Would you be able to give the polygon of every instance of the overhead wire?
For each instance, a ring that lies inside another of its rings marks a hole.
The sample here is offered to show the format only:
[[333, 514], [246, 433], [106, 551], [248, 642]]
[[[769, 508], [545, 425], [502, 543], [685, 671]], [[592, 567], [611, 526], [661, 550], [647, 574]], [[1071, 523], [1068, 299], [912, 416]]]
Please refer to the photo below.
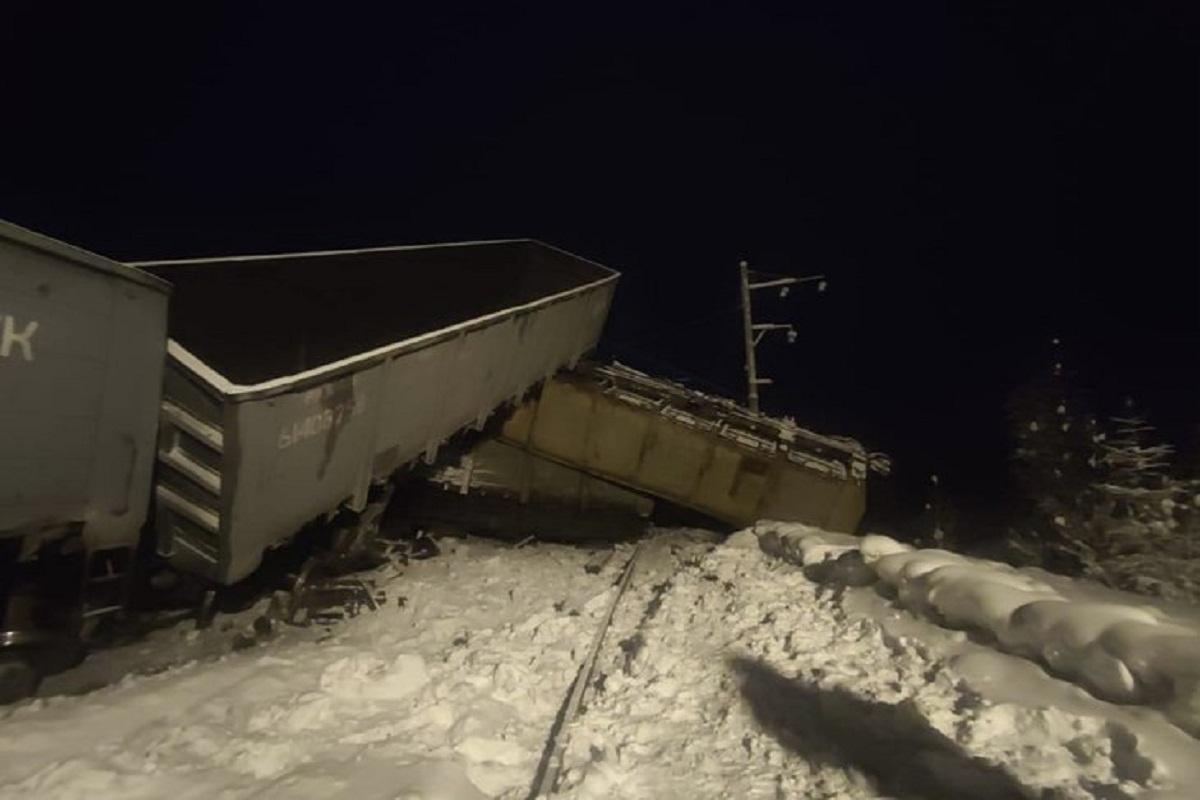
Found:
[[665, 333], [689, 329], [727, 314], [740, 313], [742, 307], [739, 302], [682, 322], [664, 325], [661, 321], [656, 321], [620, 338], [609, 339], [604, 349], [615, 355], [622, 351], [636, 354], [638, 359], [664, 371], [668, 377], [718, 395], [737, 398], [742, 393], [738, 390], [695, 374], [664, 358], [649, 351], [643, 343], [648, 334], [656, 334], [660, 336]]

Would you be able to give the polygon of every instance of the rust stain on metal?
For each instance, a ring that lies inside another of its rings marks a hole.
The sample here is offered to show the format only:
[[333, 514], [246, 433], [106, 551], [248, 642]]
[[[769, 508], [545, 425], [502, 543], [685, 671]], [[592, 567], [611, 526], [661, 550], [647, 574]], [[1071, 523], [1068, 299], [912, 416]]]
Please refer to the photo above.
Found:
[[120, 503], [112, 509], [113, 513], [120, 516], [127, 514], [130, 509], [130, 497], [134, 489], [134, 476], [138, 458], [138, 448], [135, 439], [127, 433], [122, 433], [121, 440], [127, 448], [129, 457], [124, 484], [124, 490]]
[[323, 416], [328, 413], [330, 421], [325, 435], [323, 455], [317, 473], [318, 480], [323, 479], [331, 462], [343, 429], [351, 417], [358, 412], [353, 375], [334, 383], [326, 390], [321, 392], [320, 400]]

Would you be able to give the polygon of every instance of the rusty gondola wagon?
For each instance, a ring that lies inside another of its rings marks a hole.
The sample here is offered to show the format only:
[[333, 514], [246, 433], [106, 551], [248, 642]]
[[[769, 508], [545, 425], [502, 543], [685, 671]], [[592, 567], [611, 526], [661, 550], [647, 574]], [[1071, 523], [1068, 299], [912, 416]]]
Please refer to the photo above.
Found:
[[891, 463], [885, 454], [870, 452], [850, 437], [822, 435], [782, 419], [751, 411], [728, 399], [712, 396], [622, 365], [585, 362], [556, 376], [505, 417], [494, 438], [480, 443], [454, 463], [441, 465], [428, 476], [426, 489], [406, 498], [424, 523], [495, 533], [517, 527], [520, 533], [581, 541], [624, 529], [644, 529], [646, 518], [663, 509], [669, 522], [680, 519], [678, 509], [687, 509], [702, 526], [742, 528], [763, 519], [797, 521], [848, 534], [857, 530], [866, 510], [868, 474], [887, 475]]

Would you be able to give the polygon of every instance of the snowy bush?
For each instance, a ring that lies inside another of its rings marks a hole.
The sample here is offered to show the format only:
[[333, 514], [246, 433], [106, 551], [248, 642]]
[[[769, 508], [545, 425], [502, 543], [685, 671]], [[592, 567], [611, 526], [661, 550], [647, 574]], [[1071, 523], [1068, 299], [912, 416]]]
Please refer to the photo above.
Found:
[[1168, 464], [1174, 448], [1153, 438], [1154, 428], [1133, 412], [1132, 401], [1126, 401], [1126, 414], [1103, 425], [1086, 408], [1086, 404], [1064, 371], [1060, 342], [1055, 340], [1055, 361], [1050, 373], [1013, 393], [1008, 406], [1014, 441], [1013, 464], [1017, 481], [1030, 504], [1025, 530], [1012, 536], [1014, 543], [1023, 542], [1041, 550], [1041, 563], [1051, 570], [1085, 576], [1123, 589], [1175, 599], [1200, 600], [1200, 505], [1196, 504], [1198, 482], [1172, 475]]
[[1114, 556], [1153, 550], [1165, 552], [1175, 544], [1174, 532], [1179, 525], [1175, 517], [1176, 502], [1184, 493], [1182, 485], [1167, 475], [1166, 470], [1172, 450], [1169, 446], [1147, 441], [1154, 430], [1141, 417], [1113, 418], [1116, 434], [1098, 442], [1097, 462], [1104, 476], [1093, 485], [1098, 497], [1094, 526], [1103, 553]]

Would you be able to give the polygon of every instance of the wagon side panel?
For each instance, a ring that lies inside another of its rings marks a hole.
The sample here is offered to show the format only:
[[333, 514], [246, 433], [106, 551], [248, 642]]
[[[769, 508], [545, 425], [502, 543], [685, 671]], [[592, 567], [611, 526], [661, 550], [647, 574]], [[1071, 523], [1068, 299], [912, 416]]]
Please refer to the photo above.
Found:
[[125, 546], [135, 543], [146, 513], [165, 342], [166, 290], [124, 279], [118, 272], [103, 272], [0, 238], [0, 417], [0, 529], [0, 533], [22, 533], [67, 524], [81, 524], [89, 547]]
[[866, 487], [864, 482], [823, 475], [811, 469], [790, 467], [776, 469], [773, 481], [760, 506], [758, 516], [764, 519], [794, 520], [822, 527], [833, 531], [854, 533], [866, 511]]
[[[384, 366], [382, 398], [373, 453], [373, 471], [381, 477], [426, 452], [432, 457], [443, 439], [458, 428], [447, 430], [454, 416], [463, 416], [452, 411], [455, 405], [462, 407], [467, 400], [471, 381], [478, 381], [484, 376], [455, 373], [455, 362], [472, 360], [464, 352], [472, 349], [477, 339], [482, 343], [498, 341], [502, 344], [509, 339], [506, 321], [493, 325], [486, 335], [470, 334], [466, 337], [450, 339], [392, 358]], [[476, 397], [476, 401], [483, 405], [483, 397]]]
[[285, 540], [309, 522], [346, 504], [356, 507], [363, 498], [370, 481], [371, 458], [383, 368], [377, 365], [307, 390], [233, 404], [236, 432], [226, 453], [231, 508], [222, 533], [227, 547], [218, 580], [231, 584], [252, 572], [259, 564], [263, 551]]
[[230, 515], [221, 522], [224, 553], [216, 579], [228, 583], [242, 579], [258, 565], [262, 552], [290, 536], [311, 519], [363, 498], [372, 479], [386, 478], [393, 470], [421, 456], [435, 457], [438, 446], [462, 428], [483, 419], [501, 403], [538, 380], [582, 355], [598, 338], [612, 293], [605, 286], [517, 316], [503, 318], [384, 360], [371, 367], [307, 390], [236, 403], [235, 436], [227, 436], [224, 472], [230, 499]]

